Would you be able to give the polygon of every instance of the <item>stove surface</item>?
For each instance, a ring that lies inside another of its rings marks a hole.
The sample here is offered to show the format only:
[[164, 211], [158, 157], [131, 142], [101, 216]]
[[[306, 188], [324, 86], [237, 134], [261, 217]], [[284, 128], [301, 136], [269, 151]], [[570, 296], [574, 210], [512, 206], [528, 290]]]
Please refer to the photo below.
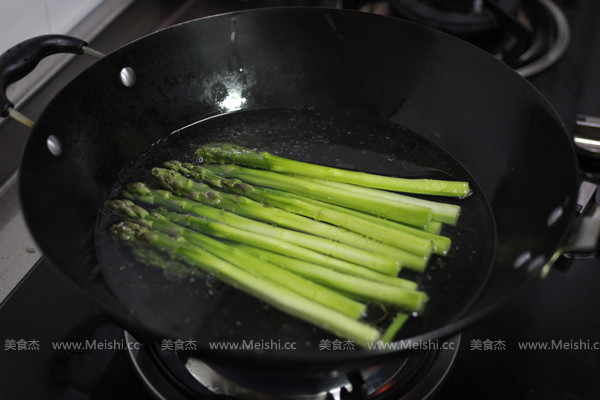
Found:
[[[521, 288], [514, 298], [478, 323], [463, 331], [461, 342], [454, 366], [436, 394], [428, 398], [439, 399], [596, 399], [600, 389], [600, 383], [597, 379], [600, 369], [600, 293], [600, 269], [595, 259], [577, 260], [566, 273], [554, 268], [544, 281], [533, 281]], [[0, 310], [0, 372], [0, 390], [6, 400], [43, 398], [52, 399], [147, 399], [152, 398], [132, 366], [126, 350], [123, 331], [76, 291], [43, 260], [37, 264]], [[85, 349], [86, 343], [94, 343], [95, 349]]]
[[[132, 368], [122, 331], [44, 261], [36, 262], [40, 255], [24, 231], [14, 185], [4, 185], [0, 197], [8, 198], [9, 208], [0, 209], [0, 236], [14, 237], [14, 223], [22, 234], [2, 248], [0, 263], [2, 272], [22, 261], [24, 266], [11, 279], [19, 284], [0, 305], [0, 391], [2, 399], [147, 399], [152, 397]], [[555, 267], [544, 281], [530, 281], [509, 301], [481, 321], [463, 331], [461, 344], [454, 366], [433, 399], [597, 399], [600, 391], [600, 306], [600, 262], [593, 258], [574, 260], [571, 266], [562, 270]], [[528, 79], [555, 107], [569, 132], [573, 133], [577, 114], [599, 115], [600, 105], [600, 2], [593, 0], [555, 1], [564, 13], [571, 28], [571, 41], [566, 53], [555, 65]], [[101, 50], [109, 50], [149, 32], [174, 23], [207, 15], [258, 6], [277, 6], [292, 3], [280, 1], [212, 1], [151, 2], [135, 2], [93, 45]], [[14, 141], [5, 142], [0, 138], [3, 159], [0, 175], [5, 180], [14, 174], [27, 133], [11, 121], [1, 127]], [[37, 96], [22, 106], [30, 115], [38, 115], [48, 101], [72, 75], [86, 67], [91, 61], [75, 60]], [[4, 293], [8, 294], [13, 283], [7, 282], [0, 273]], [[96, 343], [95, 350], [85, 350], [85, 342]], [[20, 258], [15, 262], [14, 253], [20, 253]], [[318, 2], [292, 2], [312, 5]], [[595, 178], [595, 173], [590, 169], [588, 176]]]

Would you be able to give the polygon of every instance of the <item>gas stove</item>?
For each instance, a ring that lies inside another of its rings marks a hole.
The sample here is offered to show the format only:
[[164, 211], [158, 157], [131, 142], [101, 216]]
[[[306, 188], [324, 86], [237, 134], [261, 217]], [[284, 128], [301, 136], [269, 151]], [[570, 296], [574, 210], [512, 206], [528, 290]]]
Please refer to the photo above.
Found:
[[[9, 120], [0, 125], [1, 177], [5, 182], [0, 189], [0, 301], [0, 391], [5, 399], [55, 398], [64, 399], [176, 399], [199, 398], [408, 399], [552, 398], [595, 399], [600, 390], [597, 378], [600, 367], [600, 265], [594, 257], [562, 257], [544, 280], [527, 282], [511, 299], [474, 325], [424, 351], [412, 353], [394, 362], [349, 373], [288, 377], [271, 377], [223, 369], [194, 358], [175, 343], [141, 343], [113, 322], [51, 268], [28, 235], [19, 208], [15, 174], [28, 131]], [[600, 3], [593, 0], [569, 1], [532, 0], [480, 1], [404, 0], [384, 2], [346, 1], [169, 1], [134, 2], [91, 42], [91, 46], [107, 52], [145, 34], [178, 22], [223, 12], [265, 6], [341, 6], [424, 22], [470, 41], [507, 63], [530, 81], [553, 104], [571, 134], [576, 135], [583, 115], [599, 115], [600, 101], [600, 29], [596, 23], [600, 14]], [[18, 107], [24, 112], [35, 117], [61, 87], [93, 61], [77, 58], [68, 63], [51, 81]], [[589, 180], [597, 181], [596, 162], [584, 162], [582, 174]]]
[[439, 0], [433, 1], [411, 0], [399, 0], [391, 2], [394, 15], [438, 29], [468, 41], [490, 53], [513, 68], [524, 77], [528, 77], [544, 70], [556, 62], [565, 53], [570, 37], [569, 25], [561, 9], [554, 1], [548, 0], [522, 1], [518, 0], [474, 1], [453, 1]]

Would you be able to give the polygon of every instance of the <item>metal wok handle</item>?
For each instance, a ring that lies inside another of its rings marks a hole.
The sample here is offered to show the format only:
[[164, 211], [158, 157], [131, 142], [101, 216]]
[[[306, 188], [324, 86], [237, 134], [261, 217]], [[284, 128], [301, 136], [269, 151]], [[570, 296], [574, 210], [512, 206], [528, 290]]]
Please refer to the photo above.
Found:
[[577, 202], [580, 215], [576, 221], [564, 249], [566, 253], [581, 254], [590, 253], [599, 251], [600, 225], [600, 193], [596, 184], [584, 180], [581, 185]]
[[88, 47], [86, 41], [71, 36], [63, 35], [44, 35], [29, 39], [18, 44], [8, 50], [0, 56], [0, 116], [5, 117], [9, 116], [29, 127], [33, 126], [34, 122], [14, 109], [14, 104], [7, 98], [6, 91], [8, 86], [24, 77], [34, 70], [40, 61], [47, 56], [60, 53], [66, 53], [79, 54], [86, 53], [98, 58], [102, 58], [103, 54]]
[[552, 266], [564, 272], [568, 270], [575, 259], [595, 257], [600, 258], [600, 194], [597, 184], [585, 180], [581, 183], [578, 195], [576, 211], [577, 215], [568, 233], [565, 241], [551, 262], [540, 269], [539, 277], [544, 278], [548, 273]]
[[[591, 182], [585, 180], [581, 183], [577, 203], [579, 216], [576, 220], [565, 245], [565, 252], [576, 255], [596, 253], [600, 257], [600, 192], [598, 182], [598, 173], [592, 174], [585, 179], [591, 178]], [[587, 171], [586, 165], [596, 171], [600, 165], [598, 161], [600, 157], [600, 118], [586, 115], [577, 115], [573, 138], [574, 144], [584, 171]]]

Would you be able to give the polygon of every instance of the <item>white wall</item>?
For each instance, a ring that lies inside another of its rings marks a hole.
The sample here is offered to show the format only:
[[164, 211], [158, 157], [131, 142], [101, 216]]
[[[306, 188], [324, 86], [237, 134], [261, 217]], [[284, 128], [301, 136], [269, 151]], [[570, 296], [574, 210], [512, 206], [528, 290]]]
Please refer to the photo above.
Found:
[[65, 34], [103, 0], [0, 0], [0, 53], [21, 41], [34, 36], [52, 33]]

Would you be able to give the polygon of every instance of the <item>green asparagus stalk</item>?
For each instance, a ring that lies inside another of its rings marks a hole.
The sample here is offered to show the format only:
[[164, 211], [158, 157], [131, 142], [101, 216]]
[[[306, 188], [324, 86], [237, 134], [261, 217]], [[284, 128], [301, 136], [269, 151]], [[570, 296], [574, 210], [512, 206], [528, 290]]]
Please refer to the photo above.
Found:
[[[344, 212], [350, 215], [367, 220], [374, 224], [379, 224], [381, 227], [404, 232], [430, 240], [433, 244], [433, 254], [445, 255], [450, 248], [451, 244], [451, 238], [431, 232], [427, 230], [420, 229], [380, 218], [354, 210], [348, 209], [331, 204], [293, 194], [287, 193], [284, 195], [291, 198], [298, 198], [304, 201], [318, 206], [327, 209], [337, 210], [339, 212]], [[439, 222], [432, 221], [427, 228], [432, 227]]]
[[161, 190], [151, 190], [144, 184], [139, 182], [128, 185], [123, 193], [126, 198], [139, 202], [162, 206], [174, 211], [191, 213], [205, 218], [195, 217], [191, 215], [182, 216], [173, 214], [172, 219], [178, 218], [177, 223], [198, 230], [204, 229], [207, 219], [218, 221], [222, 224], [242, 232], [235, 231], [239, 237], [252, 242], [256, 246], [269, 246], [269, 250], [284, 254], [338, 270], [344, 272], [350, 273], [380, 282], [383, 276], [391, 277], [392, 274], [385, 274], [311, 250], [307, 248], [281, 240], [277, 240], [281, 228], [276, 227], [221, 210], [174, 195], [170, 192]]
[[[184, 175], [193, 177], [193, 179], [203, 181], [212, 186], [218, 188], [222, 187], [222, 183], [223, 177], [217, 175], [208, 171], [204, 168], [200, 166], [188, 163], [182, 163], [173, 159], [173, 161], [164, 162], [165, 167], [169, 168], [184, 174]], [[438, 235], [439, 235], [442, 229], [442, 222], [431, 220], [422, 230]], [[265, 188], [261, 188], [262, 190], [279, 192], [290, 198], [296, 197], [304, 201], [312, 200], [316, 204], [329, 204], [305, 197], [300, 195], [296, 195], [292, 193], [284, 192], [273, 189]], [[342, 208], [338, 208], [342, 212], [347, 209]], [[390, 220], [391, 226], [395, 225]], [[410, 228], [410, 230], [414, 230], [414, 228]]]
[[352, 295], [357, 295], [362, 298], [401, 308], [407, 311], [423, 311], [427, 298], [426, 294], [416, 290], [416, 283], [406, 280], [407, 288], [394, 287], [337, 272], [330, 269], [287, 257], [251, 246], [239, 245], [233, 245], [257, 257], [327, 286]]
[[431, 209], [432, 213], [432, 220], [451, 225], [456, 225], [460, 212], [460, 206], [446, 203], [432, 201], [382, 190], [363, 187], [339, 182], [327, 181], [322, 179], [310, 177], [305, 177], [298, 175], [294, 175], [302, 178], [338, 189], [343, 191], [362, 194], [379, 198], [384, 198], [394, 202], [411, 204]]
[[387, 343], [392, 342], [398, 332], [403, 326], [408, 319], [409, 315], [402, 313], [398, 313], [392, 322], [384, 332], [381, 338], [381, 342]]
[[406, 204], [392, 202], [386, 199], [380, 199], [365, 195], [340, 191], [331, 187], [292, 176], [269, 171], [249, 169], [235, 165], [208, 165], [204, 167], [209, 171], [220, 176], [240, 179], [251, 184], [268, 187], [301, 195], [308, 195], [315, 199], [369, 213], [381, 218], [389, 219], [406, 224], [423, 228], [431, 221], [431, 210], [423, 207]]
[[469, 186], [467, 182], [460, 182], [425, 179], [408, 179], [384, 176], [329, 167], [297, 161], [273, 155], [267, 152], [259, 152], [231, 144], [208, 144], [199, 148], [195, 154], [207, 163], [229, 164], [233, 163], [246, 166], [279, 172], [297, 174], [373, 188], [411, 193], [457, 197], [465, 197], [469, 195]]
[[321, 304], [328, 305], [336, 310], [354, 318], [359, 318], [366, 310], [365, 306], [338, 293], [304, 278], [287, 270], [279, 268], [269, 262], [265, 262], [252, 255], [194, 231], [185, 228], [170, 221], [163, 215], [157, 212], [151, 213], [129, 200], [111, 200], [106, 203], [119, 215], [126, 216], [139, 224], [176, 237], [181, 237], [240, 268], [269, 280], [273, 281]]
[[[358, 232], [363, 229], [365, 235], [418, 255], [423, 251], [417, 250], [412, 245], [413, 237], [418, 237], [431, 244], [431, 252], [442, 255], [446, 254], [451, 245], [451, 239], [429, 231], [416, 228], [379, 218], [372, 215], [297, 195], [267, 188], [260, 188], [261, 191], [269, 195], [274, 194], [282, 204], [288, 204], [289, 210], [295, 209], [299, 212], [306, 213], [310, 210], [315, 212], [315, 218], [334, 224], [335, 216], [339, 217], [345, 228]], [[408, 260], [403, 258], [405, 265], [417, 270], [421, 270], [421, 263], [415, 259]], [[442, 229], [438, 222], [432, 221], [427, 227], [438, 232]], [[346, 222], [340, 218], [345, 216]], [[317, 207], [316, 209], [310, 207]]]
[[205, 271], [211, 273], [224, 282], [257, 298], [284, 312], [317, 326], [347, 340], [351, 340], [362, 346], [366, 346], [376, 341], [381, 337], [377, 329], [347, 316], [341, 313], [298, 294], [276, 283], [266, 280], [241, 269], [219, 258], [208, 252], [190, 244], [187, 240], [180, 237], [175, 238], [168, 235], [131, 222], [126, 221], [111, 227], [110, 233], [122, 240], [127, 241], [138, 240], [169, 254], [174, 258], [180, 259]]
[[[342, 274], [359, 277], [369, 281], [377, 282], [387, 286], [402, 288], [412, 288], [416, 287], [416, 283], [408, 280], [380, 273], [367, 268], [328, 257], [293, 244], [273, 238], [264, 240], [256, 235], [248, 235], [248, 233], [242, 230], [237, 230], [231, 226], [224, 224], [226, 227], [221, 227], [224, 232], [220, 232], [218, 225], [216, 231], [210, 231], [216, 236], [230, 241], [235, 240], [235, 245], [241, 246], [251, 242], [253, 247], [259, 246], [268, 250], [273, 253], [284, 256], [292, 260], [296, 260], [333, 271], [338, 271]], [[204, 231], [208, 232], [208, 228], [203, 228], [206, 224], [206, 219], [189, 215], [184, 215], [164, 210], [160, 210], [163, 215], [181, 225], [199, 231]], [[230, 242], [229, 245], [233, 246], [234, 244]]]
[[[431, 244], [427, 253], [415, 255], [401, 249], [371, 239], [362, 235], [283, 210], [271, 207], [267, 207], [246, 197], [217, 191], [204, 184], [185, 177], [176, 171], [159, 168], [155, 168], [151, 171], [160, 184], [172, 192], [199, 202], [206, 203], [254, 219], [275, 224], [289, 229], [285, 231], [289, 240], [304, 239], [298, 242], [301, 246], [309, 240], [311, 248], [335, 257], [387, 273], [395, 268], [397, 270], [403, 265], [419, 270], [424, 269], [431, 251]], [[315, 235], [341, 242], [349, 246], [317, 238]], [[310, 234], [302, 236], [294, 231], [300, 231]]]
[[427, 232], [428, 232], [439, 235], [441, 232], [443, 225], [438, 221], [431, 221], [423, 230]]
[[177, 260], [170, 259], [163, 254], [147, 246], [132, 245], [131, 251], [135, 259], [140, 263], [162, 269], [164, 272], [165, 277], [172, 279], [182, 279], [190, 275], [195, 269], [193, 270], [182, 262]]
[[420, 256], [427, 256], [432, 253], [433, 246], [430, 240], [400, 231], [391, 229], [370, 221], [350, 215], [346, 212], [320, 206], [305, 201], [299, 196], [289, 196], [283, 192], [272, 189], [258, 187], [246, 183], [236, 178], [222, 178], [207, 171], [202, 167], [189, 164], [183, 164], [176, 161], [169, 161], [166, 166], [196, 180], [202, 180], [217, 188], [222, 188], [238, 194], [243, 195], [261, 203], [275, 206], [284, 210], [290, 212], [345, 228]]
[[[433, 254], [445, 255], [450, 248], [452, 241], [449, 237], [443, 236], [436, 233], [391, 221], [375, 217], [375, 216], [358, 211], [345, 208], [306, 197], [290, 193], [279, 192], [288, 198], [296, 198], [323, 208], [335, 210], [339, 212], [344, 212], [355, 217], [364, 219], [390, 229], [405, 232], [430, 240], [433, 244]], [[427, 227], [431, 226], [439, 223], [433, 220]], [[419, 270], [417, 267], [413, 269]]]
[[[401, 248], [399, 241], [406, 237], [402, 233], [422, 238], [433, 243], [432, 251], [436, 254], [445, 255], [450, 248], [451, 240], [447, 237], [439, 235], [441, 224], [437, 221], [431, 221], [424, 230], [383, 219], [358, 211], [338, 206], [292, 193], [284, 192], [274, 189], [253, 186], [237, 178], [224, 179], [202, 167], [176, 161], [171, 161], [164, 163], [167, 167], [198, 180], [202, 180], [209, 183], [215, 187], [232, 187], [236, 190], [252, 193], [259, 190], [268, 195], [274, 194], [276, 199], [287, 205], [289, 211], [293, 213], [292, 209], [306, 216], [334, 224], [338, 221], [346, 228], [358, 232], [364, 229], [364, 234], [373, 237], [386, 243]], [[403, 259], [405, 265], [418, 271], [422, 271], [425, 267], [423, 261], [416, 258]]]
[[[308, 245], [304, 247], [289, 240], [289, 237], [293, 237], [293, 231], [284, 232], [279, 238], [273, 235], [257, 236], [255, 232], [234, 227], [227, 224], [188, 214], [177, 214], [166, 211], [162, 212], [176, 223], [204, 233], [212, 235], [220, 238], [254, 245], [285, 254], [287, 253], [296, 258], [308, 259], [326, 266], [339, 265], [339, 260], [343, 263], [348, 263], [350, 262], [329, 256], [314, 250]], [[368, 268], [374, 271], [391, 276], [396, 276], [399, 270], [387, 270]]]

